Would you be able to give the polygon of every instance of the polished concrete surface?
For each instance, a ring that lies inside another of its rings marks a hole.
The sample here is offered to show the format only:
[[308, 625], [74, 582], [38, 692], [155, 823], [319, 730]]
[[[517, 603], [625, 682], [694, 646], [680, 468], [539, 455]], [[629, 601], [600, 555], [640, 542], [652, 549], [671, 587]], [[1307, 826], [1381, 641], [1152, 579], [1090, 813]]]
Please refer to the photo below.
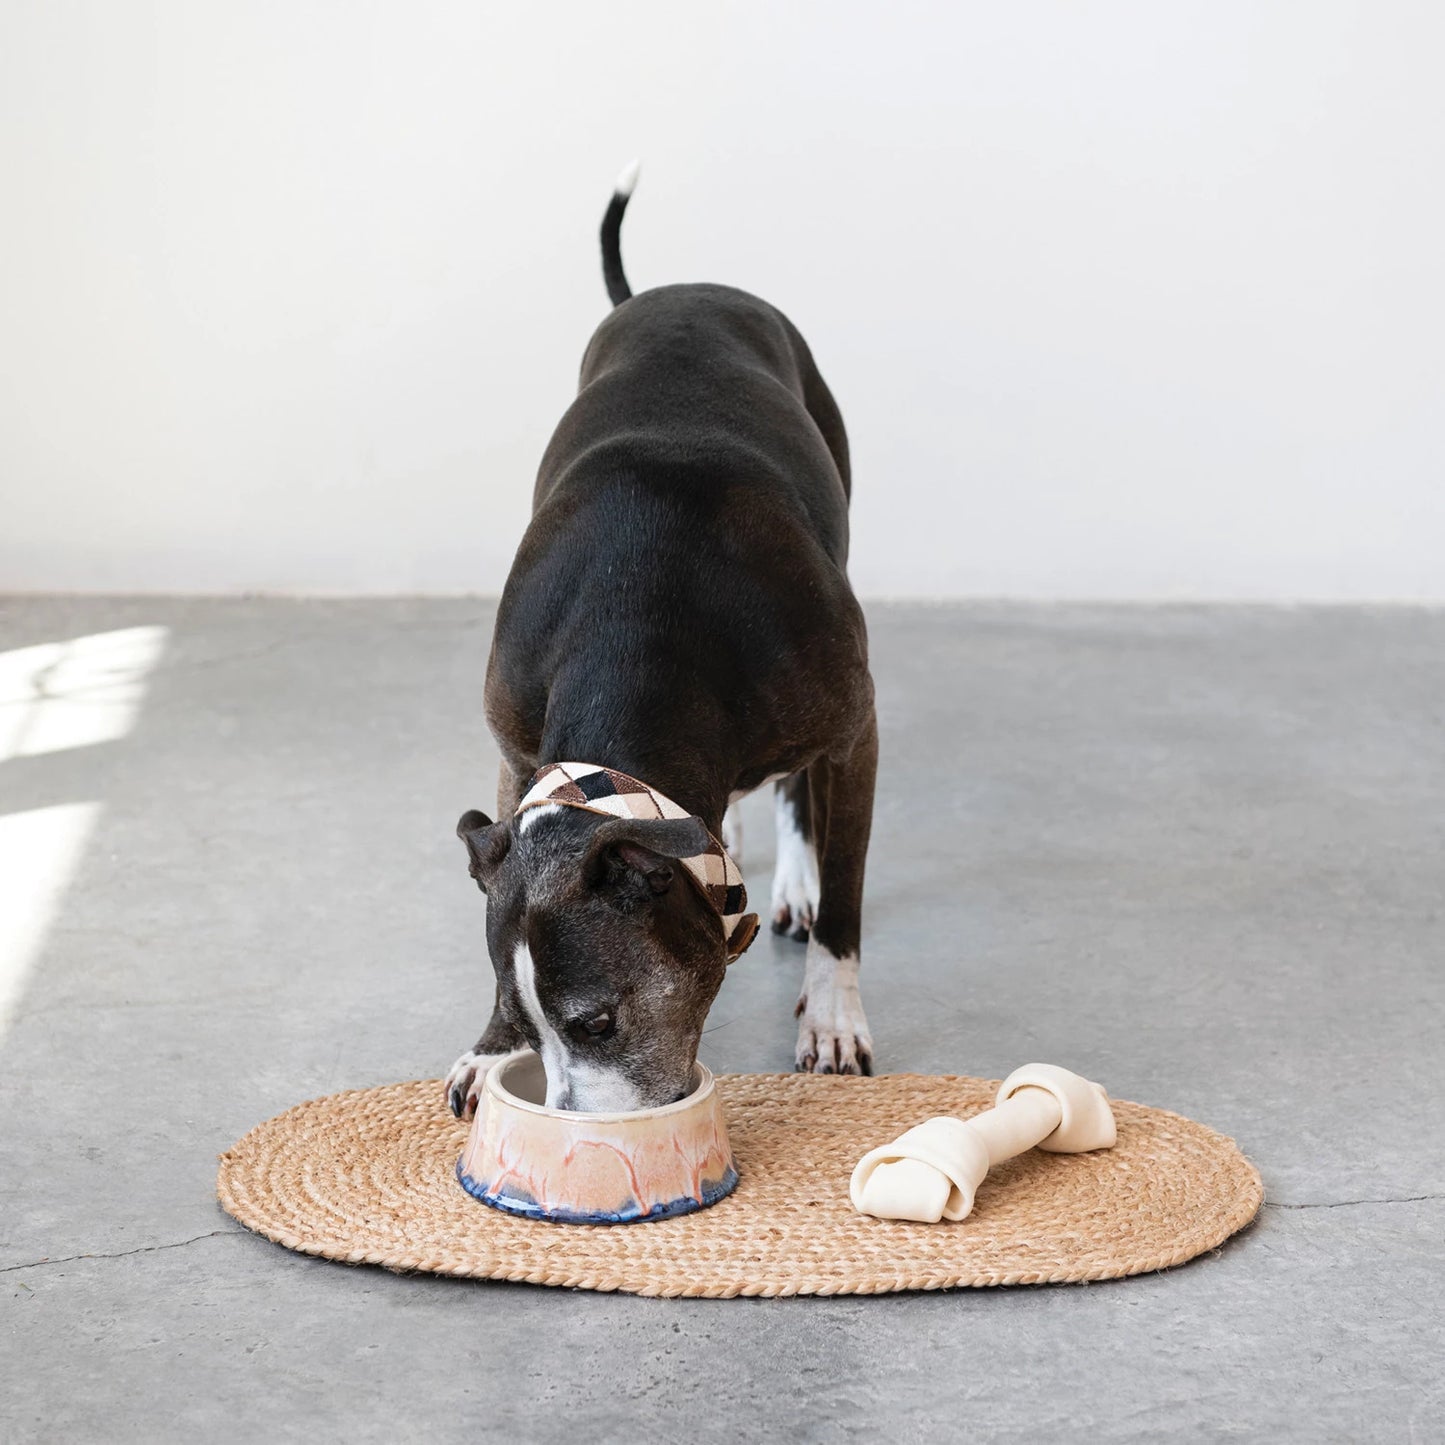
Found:
[[[93, 642], [72, 667], [47, 665], [0, 780], [12, 970], [32, 953], [0, 1051], [0, 1264], [5, 1271], [0, 1440], [406, 1440], [1195, 1440], [1445, 1440], [1445, 920], [1445, 613], [1415, 610], [876, 605], [870, 612], [884, 751], [865, 918], [864, 987], [882, 1068], [1000, 1075], [1029, 1058], [1064, 1061], [1126, 1097], [1188, 1113], [1237, 1138], [1262, 1171], [1269, 1201], [1255, 1225], [1214, 1255], [1164, 1274], [1105, 1284], [834, 1300], [673, 1302], [391, 1274], [301, 1258], [241, 1230], [213, 1202], [215, 1155], [256, 1121], [310, 1095], [442, 1072], [475, 1035], [489, 1000], [481, 908], [451, 829], [464, 806], [491, 806], [494, 754], [479, 707], [492, 607], [469, 601], [328, 602], [27, 599], [0, 602], [0, 653], [15, 650], [144, 626], [159, 656], [133, 699], [98, 686]], [[729, 975], [703, 1055], [721, 1071], [787, 1068], [802, 949], [767, 935]], [[773, 853], [765, 798], [749, 801], [744, 861], [764, 897]]]

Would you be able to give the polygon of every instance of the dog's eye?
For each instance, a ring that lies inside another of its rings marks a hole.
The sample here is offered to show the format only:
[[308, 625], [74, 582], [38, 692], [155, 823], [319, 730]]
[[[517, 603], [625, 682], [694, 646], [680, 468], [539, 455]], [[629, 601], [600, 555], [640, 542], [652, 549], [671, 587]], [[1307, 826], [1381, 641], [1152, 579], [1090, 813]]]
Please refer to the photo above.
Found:
[[613, 1017], [609, 1011], [601, 1010], [595, 1014], [572, 1021], [570, 1028], [574, 1035], [583, 1038], [593, 1040], [603, 1039], [610, 1036], [615, 1030]]

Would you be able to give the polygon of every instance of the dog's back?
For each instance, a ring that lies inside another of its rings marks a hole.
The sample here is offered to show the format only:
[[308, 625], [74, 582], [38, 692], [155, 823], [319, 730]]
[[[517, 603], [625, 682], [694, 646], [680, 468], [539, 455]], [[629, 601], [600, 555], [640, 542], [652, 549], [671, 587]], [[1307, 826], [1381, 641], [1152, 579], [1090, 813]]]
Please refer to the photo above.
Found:
[[604, 227], [604, 260], [615, 307], [593, 336], [583, 360], [578, 395], [557, 427], [538, 470], [533, 517], [504, 593], [488, 688], [488, 714], [515, 736], [521, 718], [538, 739], [559, 690], [585, 689], [599, 698], [590, 709], [562, 708], [569, 717], [605, 714], [608, 728], [627, 726], [620, 714], [661, 707], [714, 749], [719, 767], [748, 769], [747, 759], [779, 753], [782, 765], [814, 745], [813, 729], [798, 720], [838, 689], [817, 685], [822, 675], [866, 669], [862, 618], [846, 578], [849, 476], [847, 442], [840, 414], [799, 332], [778, 309], [742, 290], [713, 284], [670, 285], [632, 295]]
[[795, 491], [816, 515], [831, 554], [842, 565], [846, 556], [846, 504], [849, 488], [848, 445], [841, 417], [800, 333], [776, 307], [744, 291], [712, 283], [662, 286], [624, 301], [604, 320], [590, 342], [582, 364], [579, 395], [562, 422], [539, 475], [538, 499], [559, 480], [553, 459], [576, 457], [589, 445], [623, 438], [644, 444], [643, 455], [659, 463], [716, 461], [738, 480], [746, 477], [749, 460], [758, 462], [757, 481]]

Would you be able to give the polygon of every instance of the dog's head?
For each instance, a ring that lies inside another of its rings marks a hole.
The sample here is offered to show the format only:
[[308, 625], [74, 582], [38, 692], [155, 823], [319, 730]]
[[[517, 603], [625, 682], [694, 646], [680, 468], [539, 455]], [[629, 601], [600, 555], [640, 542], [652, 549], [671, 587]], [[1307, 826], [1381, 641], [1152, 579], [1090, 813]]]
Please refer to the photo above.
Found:
[[641, 820], [614, 818], [551, 803], [495, 823], [476, 810], [464, 814], [457, 828], [469, 855], [471, 875], [487, 895], [487, 935], [505, 1017], [541, 1056], [546, 1071], [548, 1106], [576, 1110], [635, 1110], [674, 1102], [689, 1091], [703, 1022], [724, 978], [727, 956], [719, 917], [676, 860], [703, 852], [710, 840], [699, 819]]

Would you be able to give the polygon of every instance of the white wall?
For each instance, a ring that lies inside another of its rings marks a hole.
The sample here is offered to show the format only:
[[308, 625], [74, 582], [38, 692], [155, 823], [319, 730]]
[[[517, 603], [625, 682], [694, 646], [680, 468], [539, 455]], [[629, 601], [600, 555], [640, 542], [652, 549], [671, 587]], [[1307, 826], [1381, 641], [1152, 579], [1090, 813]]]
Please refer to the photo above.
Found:
[[5, 0], [0, 56], [0, 587], [104, 590], [495, 591], [523, 526], [537, 458], [569, 396], [585, 339], [606, 308], [594, 237], [613, 174], [636, 153], [645, 168], [624, 237], [633, 286], [713, 278], [759, 291], [800, 323], [845, 409], [856, 456], [854, 578], [864, 594], [1444, 599], [1445, 199], [1445, 10], [1428, 4], [937, 4], [417, 3]]

